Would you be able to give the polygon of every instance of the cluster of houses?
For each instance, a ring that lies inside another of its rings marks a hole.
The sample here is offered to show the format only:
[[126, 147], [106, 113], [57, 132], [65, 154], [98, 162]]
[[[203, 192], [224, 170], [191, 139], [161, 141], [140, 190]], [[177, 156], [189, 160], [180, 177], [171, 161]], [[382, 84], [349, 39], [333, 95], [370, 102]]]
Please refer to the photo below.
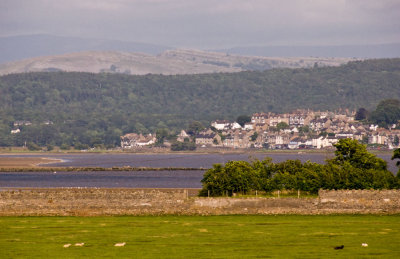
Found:
[[[225, 120], [217, 120], [212, 122], [209, 128], [203, 130], [194, 136], [190, 136], [183, 129], [177, 137], [177, 141], [183, 142], [189, 139], [193, 139], [198, 147], [248, 148], [289, 149], [313, 149], [330, 148], [342, 138], [349, 138], [358, 140], [363, 143], [370, 144], [382, 145], [390, 149], [399, 147], [400, 130], [395, 127], [399, 125], [393, 125], [390, 129], [380, 128], [376, 125], [366, 125], [358, 121], [354, 121], [355, 112], [343, 111], [336, 112], [303, 110], [296, 110], [292, 112], [284, 114], [268, 113], [256, 113], [251, 116], [251, 120], [243, 125], [238, 123]], [[124, 148], [145, 146], [155, 142], [156, 139], [154, 135], [150, 135], [144, 136], [140, 134], [129, 134], [121, 137], [121, 146]]]
[[218, 120], [211, 123], [211, 127], [201, 132], [196, 137], [196, 144], [200, 146], [230, 147], [233, 148], [253, 148], [286, 149], [318, 149], [331, 147], [343, 138], [349, 138], [356, 139], [362, 142], [370, 144], [384, 145], [390, 149], [399, 147], [400, 130], [396, 129], [396, 124], [390, 129], [379, 128], [377, 125], [366, 125], [354, 120], [355, 112], [344, 111], [336, 112], [319, 112], [308, 110], [297, 110], [290, 113], [283, 114], [267, 113], [256, 113], [252, 115], [251, 121], [243, 125], [243, 127], [236, 122], [231, 122], [224, 120]]

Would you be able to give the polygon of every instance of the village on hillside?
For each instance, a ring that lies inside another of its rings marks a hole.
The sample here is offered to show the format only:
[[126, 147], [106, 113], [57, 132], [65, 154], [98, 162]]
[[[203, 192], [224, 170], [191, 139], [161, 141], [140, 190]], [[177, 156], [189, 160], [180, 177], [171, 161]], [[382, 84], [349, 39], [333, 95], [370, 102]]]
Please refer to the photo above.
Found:
[[[200, 131], [195, 134], [189, 134], [183, 129], [177, 137], [175, 142], [182, 143], [187, 143], [192, 142], [198, 148], [221, 148], [244, 149], [253, 148], [276, 149], [319, 149], [332, 148], [340, 139], [347, 138], [355, 139], [362, 143], [378, 147], [384, 147], [390, 149], [398, 148], [399, 144], [400, 132], [399, 125], [391, 125], [388, 129], [365, 123], [355, 120], [355, 112], [343, 111], [336, 112], [303, 110], [296, 110], [290, 113], [281, 114], [271, 113], [256, 113], [248, 118], [248, 122], [242, 123], [220, 120], [213, 121], [209, 127]], [[121, 148], [128, 149], [153, 146], [156, 142], [157, 138], [155, 134], [142, 135], [144, 134], [129, 133], [121, 137]], [[167, 141], [163, 143], [166, 147], [172, 145]]]

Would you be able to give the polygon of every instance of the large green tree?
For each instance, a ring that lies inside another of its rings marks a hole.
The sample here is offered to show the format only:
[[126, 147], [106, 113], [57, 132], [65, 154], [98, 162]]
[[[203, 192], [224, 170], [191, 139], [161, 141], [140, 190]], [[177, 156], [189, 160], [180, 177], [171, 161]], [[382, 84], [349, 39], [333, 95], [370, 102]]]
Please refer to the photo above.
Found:
[[394, 99], [387, 99], [380, 102], [377, 107], [376, 110], [371, 113], [371, 121], [383, 127], [386, 127], [391, 126], [398, 123], [400, 119], [400, 100]]
[[289, 125], [285, 122], [279, 122], [276, 127], [277, 131], [284, 130], [284, 129], [288, 129], [289, 127]]
[[350, 139], [341, 139], [338, 143], [334, 145], [336, 149], [335, 154], [335, 158], [331, 161], [339, 165], [343, 165], [348, 162], [352, 166], [357, 168], [366, 169], [387, 170], [387, 165], [386, 161], [382, 159], [367, 151], [366, 146], [361, 144], [356, 140]]
[[240, 124], [243, 128], [245, 124], [249, 122], [251, 122], [251, 116], [247, 115], [241, 115], [237, 117], [236, 121], [239, 125]]
[[356, 113], [355, 116], [355, 120], [363, 120], [367, 119], [367, 118], [369, 114], [369, 112], [364, 108], [359, 108]]
[[187, 133], [191, 135], [195, 135], [199, 133], [199, 132], [205, 128], [203, 124], [199, 121], [192, 121], [189, 125], [187, 129]]

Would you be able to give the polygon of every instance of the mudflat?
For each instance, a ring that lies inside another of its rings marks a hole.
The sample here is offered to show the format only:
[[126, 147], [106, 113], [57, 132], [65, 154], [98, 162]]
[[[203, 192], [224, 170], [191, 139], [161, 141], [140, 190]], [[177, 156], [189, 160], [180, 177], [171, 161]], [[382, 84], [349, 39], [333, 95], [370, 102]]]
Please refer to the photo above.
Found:
[[0, 157], [0, 168], [27, 168], [38, 167], [42, 164], [51, 163], [62, 161], [58, 159], [47, 158], [41, 157]]

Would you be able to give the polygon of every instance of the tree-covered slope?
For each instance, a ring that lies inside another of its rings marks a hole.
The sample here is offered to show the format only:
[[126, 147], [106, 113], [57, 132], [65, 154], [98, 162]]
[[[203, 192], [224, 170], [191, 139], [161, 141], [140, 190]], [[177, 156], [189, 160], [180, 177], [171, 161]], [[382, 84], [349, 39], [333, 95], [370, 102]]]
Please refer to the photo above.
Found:
[[[98, 143], [117, 144], [119, 135], [127, 132], [154, 131], [158, 128], [174, 128], [185, 127], [190, 120], [199, 120], [206, 123], [214, 119], [233, 119], [239, 115], [262, 111], [287, 112], [297, 108], [308, 108], [318, 110], [332, 110], [340, 108], [356, 109], [362, 107], [373, 110], [380, 100], [390, 98], [400, 99], [400, 59], [382, 59], [354, 62], [338, 67], [330, 67], [307, 69], [278, 69], [261, 72], [219, 73], [213, 74], [165, 76], [159, 75], [134, 76], [114, 74], [67, 73], [63, 72], [15, 74], [0, 77], [0, 145], [19, 145], [25, 141], [31, 141], [42, 145], [50, 143], [56, 144], [80, 142], [92, 145]], [[30, 120], [34, 125], [22, 127], [20, 134], [9, 135], [15, 120]], [[44, 120], [55, 122], [51, 125], [43, 125]]]

